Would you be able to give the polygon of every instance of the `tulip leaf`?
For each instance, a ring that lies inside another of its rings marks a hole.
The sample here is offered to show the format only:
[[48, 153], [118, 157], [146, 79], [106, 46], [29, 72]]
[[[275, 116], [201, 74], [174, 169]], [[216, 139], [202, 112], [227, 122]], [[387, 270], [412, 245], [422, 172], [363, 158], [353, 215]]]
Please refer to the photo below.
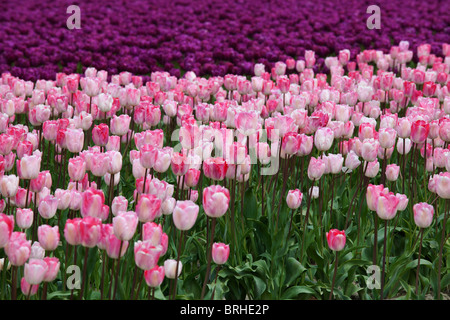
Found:
[[300, 277], [302, 273], [304, 273], [307, 269], [296, 259], [292, 257], [288, 257], [286, 263], [286, 278], [284, 282], [284, 285], [288, 286], [292, 284], [292, 282]]
[[301, 295], [314, 295], [317, 299], [317, 292], [311, 288], [310, 287], [302, 286], [293, 286], [295, 287], [291, 287], [284, 292], [281, 298], [282, 300], [286, 300], [298, 298], [300, 294]]

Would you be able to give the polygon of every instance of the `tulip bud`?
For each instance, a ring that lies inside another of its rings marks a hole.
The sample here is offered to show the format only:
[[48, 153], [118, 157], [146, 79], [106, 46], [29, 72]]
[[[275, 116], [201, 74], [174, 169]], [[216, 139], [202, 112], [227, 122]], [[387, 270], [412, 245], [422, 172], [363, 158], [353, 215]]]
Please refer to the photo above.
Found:
[[226, 212], [228, 208], [230, 199], [230, 195], [228, 189], [225, 188], [219, 185], [213, 185], [208, 187], [203, 190], [203, 206], [206, 214], [211, 217], [216, 218], [223, 216]]
[[43, 281], [46, 282], [51, 282], [55, 280], [58, 274], [60, 267], [60, 262], [58, 258], [52, 257], [46, 257], [42, 260], [47, 264], [47, 272], [45, 273]]
[[161, 285], [161, 284], [164, 279], [165, 275], [165, 271], [164, 267], [160, 266], [155, 266], [155, 267], [151, 269], [144, 272], [144, 277], [146, 282], [149, 287], [155, 288]]
[[161, 199], [152, 194], [142, 194], [139, 198], [138, 202], [136, 206], [136, 212], [140, 221], [145, 223], [146, 222], [150, 222], [154, 220], [160, 214], [161, 208]]
[[16, 220], [17, 224], [20, 229], [27, 229], [31, 227], [33, 222], [33, 212], [32, 210], [27, 208], [22, 209], [17, 207], [16, 212]]
[[44, 250], [48, 251], [52, 251], [56, 249], [58, 245], [60, 237], [59, 233], [59, 229], [58, 226], [52, 227], [48, 225], [42, 225], [38, 227], [38, 240]]
[[159, 258], [163, 248], [159, 245], [155, 246], [154, 247], [152, 243], [148, 242], [137, 241], [134, 246], [134, 250], [135, 262], [138, 267], [143, 270], [148, 270], [154, 268], [157, 264]]
[[131, 240], [136, 230], [138, 222], [138, 217], [136, 213], [132, 211], [128, 211], [126, 212], [120, 212], [117, 216], [113, 218], [113, 228], [114, 234], [118, 239], [123, 241], [127, 241]]
[[199, 210], [199, 206], [189, 200], [184, 201], [177, 201], [174, 209], [172, 214], [174, 223], [177, 229], [184, 231], [192, 228], [196, 221]]
[[48, 267], [44, 260], [38, 259], [30, 259], [28, 263], [25, 264], [24, 271], [24, 277], [27, 282], [28, 283], [32, 285], [36, 285], [41, 283], [44, 279], [46, 273], [48, 269]]
[[178, 269], [177, 266], [177, 261], [173, 259], [169, 259], [164, 262], [164, 268], [166, 277], [170, 279], [175, 279], [175, 278], [180, 276], [182, 269], [182, 262], [180, 261], [178, 261]]
[[342, 251], [345, 246], [346, 240], [346, 236], [345, 231], [340, 231], [337, 229], [331, 229], [330, 231], [326, 233], [326, 236], [329, 248], [334, 251]]
[[325, 163], [321, 158], [317, 158], [311, 157], [311, 159], [308, 168], [308, 176], [310, 180], [319, 180], [324, 173], [326, 168], [326, 164]]
[[421, 228], [426, 228], [430, 226], [433, 221], [434, 209], [434, 207], [428, 203], [422, 202], [423, 203], [418, 203], [413, 206], [414, 218], [414, 220], [417, 226]]
[[227, 245], [223, 243], [213, 243], [212, 250], [212, 258], [214, 262], [218, 265], [221, 265], [226, 263], [228, 259], [230, 251], [229, 245]]
[[286, 200], [287, 204], [290, 209], [296, 209], [300, 207], [302, 201], [303, 195], [298, 188], [294, 190], [289, 190], [288, 193]]

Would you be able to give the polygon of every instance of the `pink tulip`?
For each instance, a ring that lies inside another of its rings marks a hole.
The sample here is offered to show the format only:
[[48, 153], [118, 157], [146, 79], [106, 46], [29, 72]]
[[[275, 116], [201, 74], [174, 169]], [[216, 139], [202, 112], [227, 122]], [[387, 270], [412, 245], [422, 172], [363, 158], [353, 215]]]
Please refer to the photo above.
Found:
[[120, 137], [118, 136], [109, 136], [108, 141], [108, 142], [106, 145], [106, 150], [109, 151], [113, 150], [116, 151], [120, 151], [120, 142], [121, 144]]
[[71, 196], [69, 207], [71, 210], [78, 211], [80, 210], [82, 199], [82, 193], [76, 190], [72, 189], [70, 192], [70, 196]]
[[190, 200], [195, 203], [198, 199], [198, 190], [191, 190], [190, 193], [190, 197], [189, 201]]
[[55, 190], [55, 196], [57, 200], [58, 198], [58, 210], [65, 210], [69, 207], [70, 203], [71, 196], [70, 194], [70, 190], [66, 190], [60, 189], [59, 188]]
[[237, 129], [242, 134], [246, 136], [248, 136], [256, 132], [258, 125], [258, 117], [259, 117], [257, 113], [253, 111], [248, 112], [242, 111], [244, 112], [238, 112], [236, 113], [234, 123]]
[[123, 114], [119, 116], [114, 115], [111, 120], [110, 127], [111, 133], [112, 135], [123, 136], [127, 134], [129, 129], [131, 118], [131, 117], [125, 114]]
[[380, 168], [380, 163], [376, 160], [368, 163], [367, 162], [367, 167], [365, 171], [365, 175], [366, 177], [373, 178], [377, 176], [379, 172]]
[[26, 140], [22, 141], [20, 141], [17, 146], [17, 155], [18, 159], [20, 159], [25, 155], [29, 156], [32, 154], [33, 150], [33, 145], [30, 141]]
[[31, 252], [31, 240], [26, 240], [26, 236], [25, 233], [19, 232], [12, 232], [12, 233], [5, 247], [5, 252], [9, 260], [13, 266], [21, 266], [25, 264], [29, 257]]
[[371, 162], [377, 159], [378, 150], [380, 146], [380, 143], [376, 140], [372, 138], [368, 139], [366, 139], [362, 142], [361, 149], [361, 156], [365, 161], [370, 162]]
[[358, 136], [361, 141], [363, 141], [366, 139], [371, 139], [375, 137], [376, 136], [376, 132], [375, 127], [372, 123], [364, 122], [359, 126], [359, 129]]
[[110, 160], [111, 160], [108, 154], [104, 153], [94, 153], [89, 159], [89, 161], [86, 157], [85, 161], [87, 162], [87, 169], [89, 166], [89, 169], [94, 176], [98, 177], [102, 177], [107, 173], [109, 166]]
[[85, 175], [86, 171], [86, 163], [84, 159], [79, 156], [69, 159], [68, 170], [69, 176], [71, 180], [75, 181], [79, 181], [83, 179]]
[[229, 257], [230, 251], [230, 246], [223, 243], [213, 243], [212, 248], [212, 258], [214, 262], [218, 265], [221, 265], [226, 263]]
[[40, 170], [41, 161], [41, 157], [34, 155], [30, 155], [32, 156], [23, 156], [23, 157], [20, 161], [20, 178], [23, 179], [29, 180], [37, 178], [39, 174]]
[[99, 218], [101, 218], [102, 214], [102, 206], [104, 205], [105, 197], [103, 191], [95, 189], [91, 187], [82, 193], [81, 204], [81, 215], [83, 218], [89, 216]]
[[80, 83], [84, 91], [89, 97], [93, 97], [98, 95], [100, 91], [100, 79], [95, 77], [90, 77], [92, 78], [82, 78], [80, 79]]
[[[122, 168], [123, 160], [122, 154], [120, 152], [116, 151], [107, 151], [106, 153], [109, 158], [108, 166], [107, 170], [109, 175], [114, 174], [119, 174]], [[119, 181], [119, 178], [114, 181]]]
[[302, 201], [303, 195], [299, 189], [294, 189], [296, 190], [289, 190], [288, 193], [286, 200], [287, 204], [290, 209], [296, 209], [300, 207]]
[[119, 252], [121, 246], [122, 248], [120, 252], [120, 257], [123, 257], [127, 250], [129, 244], [128, 241], [122, 241], [117, 238], [114, 233], [112, 224], [102, 224], [102, 242], [104, 242], [103, 246], [104, 246], [107, 254], [109, 258], [115, 259], [119, 259]]
[[441, 118], [439, 121], [439, 136], [442, 140], [446, 142], [450, 142], [450, 119], [446, 118]]
[[149, 242], [154, 246], [160, 245], [162, 241], [162, 237], [164, 233], [163, 234], [162, 226], [153, 222], [148, 222], [143, 225], [142, 230], [142, 241], [147, 242]]
[[206, 177], [216, 181], [220, 181], [224, 179], [227, 171], [227, 167], [228, 167], [227, 163], [224, 159], [219, 157], [214, 157], [216, 158], [212, 158], [206, 159], [203, 163], [203, 170]]
[[369, 184], [367, 188], [366, 195], [366, 201], [370, 211], [376, 211], [377, 209], [378, 199], [381, 192], [383, 191], [384, 187], [383, 185], [375, 185]]
[[310, 180], [319, 180], [325, 172], [326, 166], [325, 162], [320, 158], [317, 158], [311, 157], [310, 164], [309, 162], [308, 169], [308, 176]]
[[132, 211], [127, 211], [125, 212], [121, 212], [113, 218], [113, 228], [114, 234], [118, 239], [123, 241], [127, 241], [131, 240], [136, 230], [138, 222], [138, 217], [136, 213]]
[[65, 136], [65, 140], [66, 146], [69, 151], [73, 153], [77, 153], [81, 152], [83, 148], [84, 138], [84, 133], [82, 129], [73, 129], [67, 128], [66, 131]]
[[149, 144], [145, 144], [140, 147], [140, 164], [145, 168], [152, 168], [157, 160], [158, 153], [158, 149], [154, 147], [155, 146]]
[[397, 207], [397, 211], [404, 211], [407, 207], [409, 200], [406, 195], [398, 193], [396, 195], [397, 199], [398, 197], [399, 202]]
[[125, 197], [121, 196], [118, 196], [114, 198], [111, 205], [111, 210], [113, 215], [116, 216], [119, 212], [123, 211], [127, 211], [128, 205], [128, 201]]
[[45, 171], [43, 171], [39, 173], [37, 178], [31, 180], [30, 183], [30, 191], [35, 192], [41, 192], [45, 185], [45, 183], [47, 176], [47, 172]]
[[64, 237], [67, 242], [71, 245], [75, 246], [81, 244], [81, 239], [80, 226], [82, 219], [80, 218], [76, 218], [72, 219], [67, 219], [64, 230]]
[[38, 238], [39, 242], [44, 250], [48, 251], [52, 251], [56, 249], [58, 245], [60, 237], [59, 233], [59, 229], [58, 226], [50, 227], [52, 226], [46, 225], [42, 225], [38, 227]]
[[330, 149], [334, 139], [334, 134], [332, 129], [328, 127], [322, 127], [324, 128], [320, 128], [315, 132], [314, 139], [314, 144], [319, 151], [326, 151]]
[[444, 199], [450, 199], [450, 173], [448, 172], [441, 172], [435, 179], [435, 184], [436, 192], [438, 196]]
[[[397, 151], [399, 154], [403, 154], [403, 148], [405, 148], [404, 153], [407, 154], [410, 152], [412, 145], [411, 140], [407, 138], [405, 139], [398, 139], [397, 144]], [[402, 146], [405, 145], [404, 147]]]
[[188, 123], [185, 122], [181, 127], [179, 133], [179, 140], [181, 144], [181, 146], [185, 149], [192, 149], [198, 146], [201, 137], [199, 128], [196, 123], [192, 124]]
[[16, 212], [16, 220], [17, 224], [20, 229], [27, 229], [31, 227], [33, 222], [33, 212], [32, 210], [27, 208], [22, 209], [17, 207]]
[[177, 266], [177, 260], [171, 259], [169, 259], [164, 262], [164, 270], [166, 277], [170, 279], [174, 279], [180, 276], [182, 270], [182, 266], [183, 266], [181, 261], [178, 261], [178, 269]]
[[176, 200], [175, 199], [171, 197], [172, 198], [168, 198], [162, 202], [161, 209], [161, 210], [164, 215], [168, 215], [172, 214], [176, 204]]
[[136, 206], [136, 212], [140, 221], [145, 223], [146, 222], [150, 222], [154, 220], [160, 213], [162, 200], [152, 194], [144, 194], [139, 197], [138, 202]]
[[100, 146], [105, 146], [108, 144], [109, 138], [109, 128], [106, 124], [102, 123], [94, 126], [92, 130], [92, 139], [95, 145]]
[[271, 154], [271, 150], [269, 144], [265, 142], [258, 142], [256, 146], [256, 152], [258, 160], [262, 163], [260, 164], [268, 164], [270, 161]]
[[177, 229], [184, 231], [191, 229], [195, 223], [198, 215], [199, 210], [199, 206], [193, 202], [189, 200], [183, 201], [177, 201], [172, 215], [174, 224]]
[[217, 218], [223, 216], [226, 212], [228, 210], [230, 198], [229, 190], [219, 185], [213, 185], [203, 189], [203, 206], [206, 214], [213, 218]]
[[34, 241], [31, 247], [31, 252], [29, 258], [30, 259], [43, 259], [45, 256], [45, 250], [38, 241]]
[[194, 169], [196, 168], [190, 168], [185, 175], [185, 184], [186, 186], [191, 188], [195, 187], [198, 183], [200, 175], [200, 170]]
[[160, 245], [154, 246], [149, 242], [136, 241], [134, 245], [134, 250], [135, 262], [138, 267], [143, 270], [150, 270], [156, 266], [162, 251], [162, 247]]
[[398, 178], [400, 170], [400, 168], [398, 165], [394, 164], [391, 164], [386, 166], [386, 179], [389, 181], [396, 181]]
[[337, 229], [331, 229], [330, 231], [326, 233], [326, 236], [329, 248], [334, 251], [341, 251], [345, 247], [346, 241], [346, 236], [345, 231], [340, 231]]
[[283, 137], [282, 142], [282, 152], [287, 153], [285, 154], [291, 155], [295, 154], [300, 150], [302, 135], [298, 134], [295, 132], [289, 132]]
[[417, 226], [421, 228], [426, 228], [430, 226], [433, 221], [434, 209], [434, 207], [428, 203], [422, 202], [423, 203], [418, 203], [413, 206], [414, 218], [414, 220]]
[[0, 134], [0, 154], [4, 156], [8, 155], [11, 152], [13, 148], [14, 142], [14, 138], [7, 134]]
[[155, 288], [161, 285], [164, 279], [165, 275], [165, 270], [163, 266], [155, 266], [155, 267], [151, 269], [144, 272], [144, 277], [146, 282], [149, 287]]
[[19, 177], [18, 177], [14, 175], [3, 175], [0, 179], [0, 188], [2, 196], [6, 198], [10, 198], [15, 197], [18, 191], [19, 187]]
[[26, 296], [30, 296], [35, 295], [38, 291], [39, 285], [32, 285], [27, 282], [25, 278], [26, 277], [22, 277], [20, 284], [22, 293]]
[[58, 200], [55, 196], [49, 195], [43, 198], [39, 203], [38, 210], [39, 214], [45, 219], [49, 219], [55, 216], [56, 212], [58, 208]]
[[0, 248], [4, 248], [7, 244], [13, 232], [14, 228], [14, 216], [12, 215], [7, 215], [3, 213], [0, 213]]
[[412, 123], [411, 128], [411, 140], [415, 143], [417, 144], [421, 144], [425, 142], [427, 137], [428, 137], [429, 132], [430, 128], [430, 124], [422, 120], [417, 120]]
[[112, 109], [113, 103], [113, 98], [110, 94], [100, 93], [97, 97], [97, 105], [101, 112], [108, 112]]
[[91, 248], [96, 246], [100, 238], [101, 234], [101, 225], [102, 227], [101, 219], [90, 216], [85, 216], [79, 223], [79, 228], [80, 244], [85, 247]]
[[161, 173], [166, 172], [171, 164], [172, 148], [168, 147], [165, 148], [157, 150], [157, 155], [156, 160], [154, 164], [153, 169], [157, 172]]
[[44, 260], [38, 259], [30, 259], [28, 263], [25, 264], [24, 271], [24, 277], [27, 282], [28, 283], [32, 285], [37, 285], [41, 283], [44, 279], [45, 275], [48, 270], [48, 267]]
[[392, 148], [394, 146], [397, 134], [397, 133], [394, 129], [390, 128], [381, 128], [379, 131], [379, 139], [380, 147], [386, 149]]
[[391, 192], [387, 192], [383, 191], [381, 191], [379, 196], [378, 199], [376, 210], [378, 217], [384, 220], [390, 220], [394, 218], [397, 212], [397, 208], [399, 201], [399, 199]]
[[305, 156], [310, 154], [312, 150], [313, 144], [313, 140], [314, 140], [313, 136], [308, 136], [304, 134], [301, 134], [302, 137], [301, 140], [300, 148], [297, 154], [297, 156]]
[[328, 160], [326, 164], [328, 168], [327, 167], [329, 173], [336, 174], [340, 173], [342, 169], [344, 160], [344, 157], [340, 154], [328, 154], [327, 159], [328, 157]]
[[47, 264], [47, 271], [44, 276], [43, 281], [46, 282], [51, 282], [55, 280], [57, 276], [60, 269], [60, 262], [58, 258], [54, 257], [46, 257], [42, 260]]
[[188, 171], [189, 167], [188, 161], [186, 156], [180, 153], [173, 153], [171, 159], [171, 167], [173, 172], [176, 176], [180, 176], [184, 175]]

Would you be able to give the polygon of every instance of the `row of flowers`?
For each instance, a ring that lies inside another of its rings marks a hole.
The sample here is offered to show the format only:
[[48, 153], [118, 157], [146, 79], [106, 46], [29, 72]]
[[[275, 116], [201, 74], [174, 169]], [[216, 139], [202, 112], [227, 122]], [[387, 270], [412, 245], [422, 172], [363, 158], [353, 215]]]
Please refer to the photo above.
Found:
[[[344, 249], [348, 236], [359, 243], [361, 215], [352, 215], [358, 193], [366, 193], [367, 210], [375, 212], [372, 228], [377, 245], [378, 219], [384, 221], [383, 277], [380, 294], [383, 300], [388, 221], [410, 225], [399, 218], [402, 211], [413, 213], [414, 222], [420, 229], [422, 248], [423, 230], [432, 224], [441, 225], [442, 239], [438, 258], [439, 296], [448, 211], [438, 208], [443, 220], [437, 218], [437, 205], [450, 198], [450, 119], [450, 45], [442, 44], [442, 56], [432, 55], [429, 43], [417, 48], [418, 65], [415, 69], [405, 66], [414, 56], [406, 40], [386, 53], [366, 49], [351, 62], [349, 49], [340, 51], [338, 56], [324, 59], [331, 76], [314, 72], [315, 52], [306, 50], [304, 59], [280, 61], [268, 73], [263, 64], [255, 64], [252, 79], [232, 74], [204, 79], [189, 71], [180, 79], [165, 72], [154, 72], [148, 82], [128, 72], [112, 75], [109, 83], [107, 71], [88, 68], [85, 75], [58, 73], [55, 80], [26, 81], [3, 72], [0, 87], [0, 158], [1, 180], [0, 247], [4, 249], [3, 271], [11, 264], [10, 289], [6, 289], [6, 272], [2, 272], [2, 298], [8, 291], [12, 300], [17, 298], [16, 284], [23, 265], [22, 296], [29, 297], [37, 292], [39, 283], [44, 282], [43, 297], [47, 296], [47, 284], [58, 280], [65, 284], [65, 270], [82, 255], [83, 279], [78, 298], [87, 298], [90, 290], [97, 289], [103, 298], [116, 298], [122, 272], [132, 284], [130, 296], [140, 296], [143, 278], [152, 291], [147, 296], [152, 298], [166, 277], [174, 281], [163, 295], [176, 298], [183, 267], [182, 248], [199, 235], [190, 232], [199, 231], [204, 251], [189, 263], [189, 270], [202, 263], [202, 284], [200, 298], [214, 297], [216, 287], [209, 285], [212, 261], [216, 264], [215, 283], [221, 264], [239, 265], [244, 256], [240, 244], [250, 222], [245, 215], [245, 191], [250, 191], [258, 205], [258, 219], [269, 215], [271, 229], [285, 228], [287, 239], [298, 239], [300, 254], [295, 257], [303, 265], [309, 265], [308, 249], [311, 223], [328, 241], [329, 247], [336, 252], [334, 275], [329, 298], [333, 298], [334, 281], [338, 268], [338, 252]], [[348, 213], [336, 209], [333, 203], [338, 184], [345, 186], [350, 184]], [[92, 251], [101, 256], [97, 261], [102, 267], [100, 283], [89, 278], [87, 270]], [[378, 246], [374, 244], [373, 265], [379, 264]], [[304, 194], [307, 202], [301, 214], [295, 214], [302, 205]], [[134, 259], [127, 255], [130, 243], [133, 247]], [[417, 191], [423, 180], [429, 190]], [[329, 205], [322, 199], [330, 197], [330, 210], [322, 208]], [[358, 223], [358, 229], [349, 229], [350, 223]], [[286, 202], [291, 214], [281, 209]], [[109, 292], [104, 292], [106, 282], [110, 284]], [[421, 284], [418, 279], [415, 285], [417, 293]], [[130, 265], [130, 257], [134, 263], [134, 273]], [[320, 204], [313, 208], [314, 198]], [[420, 249], [417, 276], [420, 271]], [[238, 215], [238, 199], [242, 207]]]
[[[80, 29], [67, 30], [66, 22], [72, 12], [66, 13], [69, 3], [42, 1], [38, 5], [31, 1], [23, 1], [21, 7], [10, 1], [2, 6], [3, 20], [0, 28], [2, 35], [0, 42], [0, 69], [26, 80], [54, 79], [57, 72], [71, 73], [80, 72], [80, 68], [94, 67], [114, 74], [125, 71], [144, 76], [147, 82], [150, 72], [165, 71], [180, 78], [182, 71], [192, 71], [199, 75], [224, 76], [228, 73], [251, 75], [254, 63], [263, 63], [268, 70], [278, 61], [284, 61], [289, 58], [300, 59], [306, 50], [316, 51], [318, 58], [315, 71], [325, 70], [324, 58], [345, 49], [349, 49], [353, 60], [362, 48], [382, 50], [385, 54], [393, 44], [403, 40], [409, 41], [414, 51], [422, 43], [430, 43], [432, 54], [438, 54], [441, 43], [449, 43], [449, 30], [443, 15], [449, 8], [448, 3], [436, 1], [421, 2], [406, 6], [398, 1], [380, 1], [381, 29], [370, 30], [367, 26], [367, 9], [372, 3], [365, 1], [356, 1], [337, 3], [333, 1], [305, 1], [300, 4], [292, 0], [276, 5], [266, 2], [247, 1], [226, 3], [219, 1], [206, 2], [198, 1], [191, 2], [175, 1], [168, 4], [164, 1], [134, 1], [124, 6], [119, 0], [111, 1], [105, 5], [83, 0], [77, 3], [80, 9]], [[415, 21], [425, 21], [418, 26]]]

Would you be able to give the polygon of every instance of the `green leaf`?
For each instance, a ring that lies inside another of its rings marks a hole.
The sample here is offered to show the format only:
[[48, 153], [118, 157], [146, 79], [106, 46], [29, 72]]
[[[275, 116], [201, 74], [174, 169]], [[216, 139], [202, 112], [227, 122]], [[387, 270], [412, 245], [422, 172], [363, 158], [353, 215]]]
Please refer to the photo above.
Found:
[[257, 219], [258, 212], [257, 211], [257, 204], [255, 196], [252, 189], [250, 188], [245, 192], [244, 199], [245, 204], [244, 211], [244, 216], [249, 219]]
[[286, 267], [286, 278], [284, 284], [284, 285], [288, 286], [293, 283], [292, 282], [300, 277], [302, 273], [306, 271], [307, 269], [296, 259], [292, 257], [288, 257], [290, 258], [287, 258]]
[[255, 283], [254, 298], [255, 299], [259, 299], [266, 289], [267, 287], [265, 281], [258, 277], [253, 277]]
[[441, 288], [443, 289], [450, 285], [450, 273], [445, 274], [444, 276], [441, 280]]
[[292, 299], [297, 297], [301, 294], [312, 295], [316, 296], [317, 295], [316, 291], [311, 288], [304, 286], [293, 286], [295, 287], [291, 287], [284, 292], [281, 298], [283, 300]]
[[98, 260], [99, 262], [98, 256], [98, 252], [97, 248], [91, 248], [89, 250], [87, 262], [87, 275], [90, 276], [94, 268]]
[[56, 291], [51, 293], [50, 292], [47, 296], [47, 299], [50, 300], [54, 299], [52, 298], [57, 298], [70, 297], [71, 293], [70, 291]]
[[[417, 267], [418, 263], [418, 259], [416, 259], [407, 264], [405, 268], [408, 269], [418, 268]], [[431, 267], [432, 265], [433, 264], [429, 261], [424, 259], [421, 259], [420, 264], [421, 268], [422, 266], [426, 266]]]

